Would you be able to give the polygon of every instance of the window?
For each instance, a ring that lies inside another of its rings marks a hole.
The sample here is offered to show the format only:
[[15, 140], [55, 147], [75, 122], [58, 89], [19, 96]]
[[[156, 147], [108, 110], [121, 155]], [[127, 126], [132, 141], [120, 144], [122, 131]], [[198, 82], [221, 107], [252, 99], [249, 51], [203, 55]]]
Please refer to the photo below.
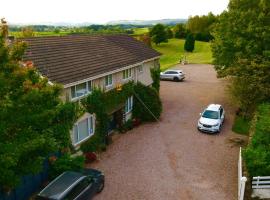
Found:
[[131, 69], [126, 69], [128, 70], [124, 70], [123, 73], [123, 79], [127, 79], [131, 77]]
[[105, 77], [105, 86], [107, 87], [112, 86], [113, 81], [112, 80], [112, 74], [108, 75]]
[[133, 105], [133, 96], [132, 96], [128, 98], [125, 105], [125, 113], [129, 113], [132, 109]]
[[74, 125], [73, 130], [73, 134], [74, 144], [77, 144], [93, 135], [94, 133], [94, 120], [93, 116], [91, 116], [87, 118], [81, 121], [80, 121]]
[[143, 71], [143, 65], [139, 65], [141, 66], [138, 66], [138, 72], [142, 73]]
[[82, 83], [71, 87], [71, 95], [72, 99], [78, 98], [86, 95], [90, 93], [92, 89], [92, 83], [91, 81], [87, 81], [89, 82]]
[[89, 182], [86, 178], [84, 179], [80, 182], [72, 189], [71, 190], [64, 199], [65, 200], [72, 200], [77, 198], [83, 191], [83, 190], [89, 186]]
[[220, 118], [222, 116], [223, 112], [223, 108], [221, 108], [220, 111]]
[[205, 110], [202, 116], [202, 117], [212, 119], [219, 119], [219, 113], [217, 111]]

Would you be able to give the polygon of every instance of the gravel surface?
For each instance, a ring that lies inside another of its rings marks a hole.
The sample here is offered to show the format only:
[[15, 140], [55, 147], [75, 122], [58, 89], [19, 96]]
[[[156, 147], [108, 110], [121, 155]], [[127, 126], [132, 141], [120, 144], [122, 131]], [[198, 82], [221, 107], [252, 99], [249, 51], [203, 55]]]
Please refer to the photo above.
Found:
[[[163, 102], [163, 112], [160, 123], [151, 123], [142, 125], [122, 135], [111, 144], [106, 152], [101, 155], [101, 160], [95, 163], [90, 166], [104, 171], [106, 181], [104, 190], [93, 199], [98, 200], [192, 200], [233, 200], [237, 199], [237, 164], [239, 148], [228, 142], [229, 138], [238, 136], [231, 132], [234, 109], [230, 104], [225, 91], [225, 80], [216, 79], [216, 74], [212, 65], [190, 65], [180, 66], [180, 65], [175, 68], [183, 69], [186, 74], [186, 80], [183, 82], [178, 82], [162, 81], [160, 94]], [[197, 131], [196, 126], [199, 114], [209, 103], [219, 103], [224, 106], [226, 113], [226, 120], [220, 134], [216, 135], [203, 134]]]

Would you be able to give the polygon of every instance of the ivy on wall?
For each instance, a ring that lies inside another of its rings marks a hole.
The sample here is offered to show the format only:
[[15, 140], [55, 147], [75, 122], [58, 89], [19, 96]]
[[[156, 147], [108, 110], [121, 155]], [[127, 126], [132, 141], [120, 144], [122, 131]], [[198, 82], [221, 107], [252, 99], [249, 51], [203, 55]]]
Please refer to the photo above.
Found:
[[88, 140], [84, 143], [80, 147], [83, 152], [90, 152], [97, 151], [104, 148], [105, 143], [106, 145], [106, 138], [108, 130], [109, 120], [109, 114], [118, 109], [124, 106], [124, 104], [127, 98], [132, 95], [133, 88], [134, 82], [130, 82], [122, 86], [121, 91], [117, 91], [117, 89], [113, 89], [107, 92], [103, 91], [99, 88], [95, 88], [92, 92], [82, 103], [88, 113], [95, 114], [96, 120], [96, 126], [95, 135]]
[[160, 69], [159, 67], [155, 68], [157, 67], [153, 68], [150, 69], [152, 80], [153, 80], [152, 87], [156, 89], [159, 94], [160, 86]]
[[[92, 91], [91, 95], [88, 96], [82, 103], [86, 111], [96, 116], [96, 126], [95, 135], [85, 142], [80, 147], [83, 152], [92, 152], [101, 150], [105, 148], [109, 122], [109, 114], [122, 109], [125, 105], [127, 98], [133, 95], [134, 97], [133, 114], [133, 118], [139, 119], [141, 121], [154, 121], [154, 118], [148, 110], [144, 107], [146, 105], [157, 118], [159, 118], [162, 110], [162, 105], [157, 91], [153, 87], [149, 87], [144, 85], [140, 83], [129, 82], [122, 86], [121, 90], [113, 89], [107, 92], [101, 90], [97, 88]], [[123, 111], [118, 113], [118, 122], [123, 121]], [[137, 99], [138, 96], [144, 103], [144, 105]], [[118, 123], [121, 127], [123, 125]], [[136, 95], [133, 94], [136, 93]]]

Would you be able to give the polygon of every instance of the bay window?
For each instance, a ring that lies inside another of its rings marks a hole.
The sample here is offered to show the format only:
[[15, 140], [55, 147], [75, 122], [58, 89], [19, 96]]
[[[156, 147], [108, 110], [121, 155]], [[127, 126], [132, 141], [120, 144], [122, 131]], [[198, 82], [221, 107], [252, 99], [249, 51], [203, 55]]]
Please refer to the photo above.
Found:
[[75, 145], [85, 140], [93, 135], [94, 135], [94, 117], [92, 116], [90, 116], [76, 123], [73, 128], [73, 141]]

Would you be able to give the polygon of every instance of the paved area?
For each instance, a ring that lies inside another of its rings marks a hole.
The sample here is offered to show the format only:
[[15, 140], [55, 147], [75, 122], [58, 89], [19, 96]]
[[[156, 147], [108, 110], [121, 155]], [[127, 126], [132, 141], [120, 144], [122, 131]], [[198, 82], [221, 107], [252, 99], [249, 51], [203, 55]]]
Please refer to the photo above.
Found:
[[[136, 200], [233, 200], [237, 199], [237, 161], [239, 148], [228, 142], [228, 139], [237, 136], [231, 130], [234, 108], [230, 104], [225, 91], [225, 80], [218, 80], [212, 65], [190, 65], [180, 66], [175, 67], [183, 69], [186, 74], [186, 80], [183, 82], [177, 82], [161, 81], [161, 95], [164, 110], [159, 123], [152, 123], [146, 124], [134, 129], [127, 133], [120, 136], [113, 144], [109, 146], [107, 152], [103, 153], [101, 157], [101, 161], [92, 164], [92, 167], [100, 169], [105, 172], [106, 180], [105, 188], [102, 193], [97, 195], [94, 200]], [[220, 134], [216, 135], [203, 134], [197, 131], [196, 126], [199, 114], [209, 103], [219, 103], [224, 105], [226, 113], [225, 123]]]

